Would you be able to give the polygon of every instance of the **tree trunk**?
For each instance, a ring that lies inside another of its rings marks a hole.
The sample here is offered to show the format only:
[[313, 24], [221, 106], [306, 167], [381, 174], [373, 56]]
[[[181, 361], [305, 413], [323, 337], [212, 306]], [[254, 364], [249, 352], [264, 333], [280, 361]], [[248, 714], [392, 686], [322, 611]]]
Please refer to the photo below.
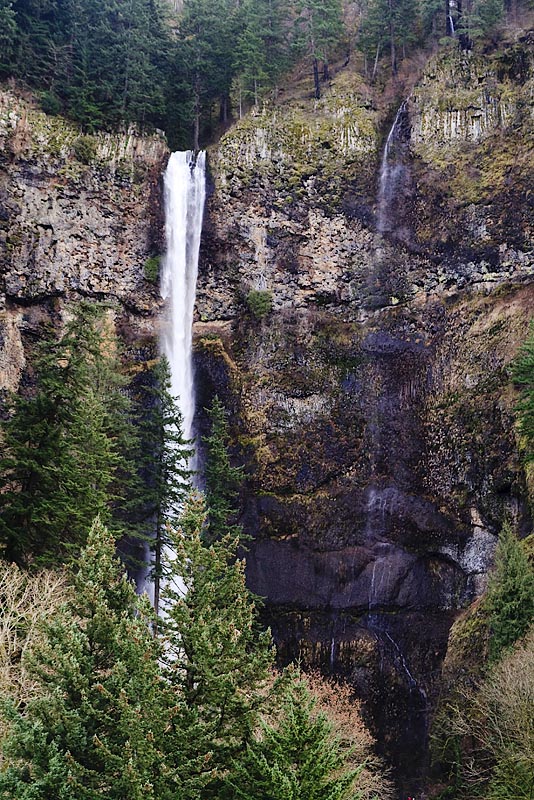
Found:
[[329, 73], [329, 68], [328, 61], [325, 59], [323, 62], [323, 81], [325, 82], [329, 81], [330, 78]]
[[397, 71], [396, 51], [395, 38], [395, 29], [393, 17], [393, 0], [389, 0], [390, 24], [389, 22], [390, 34], [390, 43], [391, 65], [392, 75], [396, 75]]
[[315, 86], [315, 99], [320, 99], [321, 95], [320, 88], [319, 74], [318, 61], [316, 57], [314, 57], [313, 62], [314, 88]]
[[200, 116], [198, 108], [196, 108], [195, 111], [194, 123], [193, 140], [193, 149], [198, 152], [199, 148], [199, 142], [200, 120]]
[[160, 514], [158, 514], [155, 545], [154, 560], [154, 609], [157, 618], [159, 612], [160, 596], [161, 570], [161, 552], [162, 548], [161, 535], [161, 523]]
[[225, 94], [225, 96], [221, 96], [220, 101], [220, 113], [219, 117], [221, 123], [226, 124], [228, 120], [228, 98]]
[[194, 116], [193, 139], [193, 148], [195, 152], [199, 150], [200, 118], [200, 95], [198, 87], [198, 83], [195, 89], [194, 100]]
[[376, 51], [371, 80], [374, 81], [375, 79], [378, 67], [378, 63], [380, 54], [381, 47], [379, 42], [378, 42]]

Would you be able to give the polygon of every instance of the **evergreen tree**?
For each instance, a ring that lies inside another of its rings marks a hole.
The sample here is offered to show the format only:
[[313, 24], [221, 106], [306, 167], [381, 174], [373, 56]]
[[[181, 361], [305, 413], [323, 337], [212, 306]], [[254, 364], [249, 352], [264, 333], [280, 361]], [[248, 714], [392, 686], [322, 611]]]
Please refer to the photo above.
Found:
[[299, 34], [296, 44], [298, 49], [310, 59], [313, 71], [315, 95], [316, 99], [320, 98], [319, 62], [322, 62], [324, 79], [328, 79], [328, 61], [331, 52], [339, 40], [342, 31], [341, 0], [297, 0], [297, 9], [299, 14], [298, 23]]
[[[181, 797], [185, 800], [196, 800], [200, 797], [219, 797], [220, 776], [251, 735], [263, 697], [262, 691], [273, 660], [269, 633], [259, 631], [254, 601], [246, 587], [243, 561], [237, 558], [237, 539], [228, 535], [205, 546], [202, 530], [206, 523], [206, 512], [202, 497], [192, 496], [184, 512], [174, 542], [176, 557], [172, 564], [174, 579], [166, 587], [166, 615], [162, 623], [167, 643], [165, 653], [166, 679], [183, 703], [174, 720], [174, 729], [185, 731], [185, 744], [179, 742], [185, 762], [196, 759], [202, 768], [184, 776]], [[169, 761], [175, 760], [177, 743], [173, 736], [166, 739]]]
[[114, 343], [111, 339], [105, 343], [99, 327], [99, 309], [87, 304], [79, 307], [74, 318], [58, 342], [52, 334], [43, 340], [35, 360], [36, 388], [33, 395], [12, 397], [12, 415], [4, 425], [4, 454], [0, 462], [0, 478], [2, 489], [2, 512], [0, 518], [0, 537], [9, 559], [21, 562], [32, 556], [44, 563], [56, 563], [66, 556], [71, 548], [83, 544], [95, 513], [126, 527], [128, 512], [126, 498], [135, 481], [135, 470], [128, 456], [135, 436], [129, 416], [129, 403], [121, 392], [121, 381], [113, 355]]
[[416, 31], [419, 19], [419, 7], [415, 0], [371, 0], [368, 7], [362, 23], [359, 45], [368, 59], [373, 59], [372, 80], [376, 75], [379, 59], [385, 48], [389, 48], [391, 69], [394, 75], [397, 71], [399, 52], [404, 58], [407, 50], [416, 40]]
[[110, 800], [160, 800], [177, 796], [166, 791], [172, 783], [172, 771], [162, 767], [161, 740], [168, 719], [158, 672], [159, 647], [149, 628], [149, 612], [122, 573], [121, 567], [114, 555], [114, 540], [97, 520], [91, 530], [74, 583], [73, 600], [61, 608], [45, 627], [45, 641], [36, 648], [31, 664], [33, 673], [41, 687], [41, 695], [31, 700], [19, 711], [11, 711], [11, 731], [6, 747], [10, 766], [0, 774], [0, 796], [10, 800], [44, 800], [52, 797], [67, 800], [92, 800], [104, 796]]
[[157, 614], [159, 606], [160, 584], [165, 568], [164, 550], [171, 546], [170, 525], [175, 524], [191, 488], [190, 480], [192, 472], [187, 466], [193, 454], [192, 442], [184, 440], [182, 432], [182, 419], [176, 398], [171, 395], [170, 371], [167, 359], [163, 356], [153, 370], [145, 374], [138, 387], [136, 399], [140, 417], [137, 421], [139, 436], [139, 465], [143, 488], [138, 497], [136, 518], [140, 520], [139, 535], [152, 545], [154, 553], [154, 572], [153, 576], [155, 589], [154, 606]]
[[457, 22], [457, 31], [459, 35], [461, 44], [464, 49], [470, 49], [473, 45], [474, 41], [483, 37], [501, 20], [504, 12], [504, 7], [503, 0], [463, 0], [460, 7]]
[[529, 334], [512, 366], [512, 379], [521, 389], [521, 398], [516, 407], [519, 423], [519, 430], [524, 440], [524, 450], [526, 462], [534, 461], [534, 322], [530, 328]]
[[355, 800], [363, 795], [353, 786], [363, 767], [350, 765], [350, 752], [344, 751], [343, 746], [325, 712], [319, 709], [304, 680], [295, 674], [286, 689], [279, 715], [274, 723], [262, 723], [260, 737], [250, 740], [244, 753], [234, 761], [233, 766], [225, 781], [226, 797], [233, 800]]
[[238, 4], [232, 0], [185, 0], [179, 29], [180, 35], [179, 42], [184, 54], [183, 64], [186, 71], [186, 79], [193, 101], [193, 146], [196, 151], [199, 146], [202, 115], [211, 114], [211, 106], [216, 98], [220, 101], [221, 121], [227, 121], [230, 89], [234, 74], [234, 63], [233, 52], [240, 19]]
[[282, 73], [289, 67], [290, 60], [287, 42], [287, 30], [289, 22], [289, 10], [281, 0], [245, 0], [242, 6], [242, 29], [237, 42], [234, 61], [238, 76], [240, 92], [248, 99], [252, 98], [257, 105], [260, 92], [266, 87], [274, 85]]
[[529, 560], [522, 544], [515, 535], [510, 524], [506, 521], [502, 529], [495, 555], [495, 568], [489, 582], [485, 603], [490, 612], [490, 628], [491, 636], [489, 646], [490, 658], [494, 661], [500, 658], [502, 653], [513, 645], [517, 640], [523, 636], [534, 622], [534, 569]]
[[16, 19], [11, 0], [0, 0], [0, 77], [9, 73], [9, 67], [13, 52], [13, 47], [17, 32]]
[[211, 434], [203, 439], [206, 450], [205, 479], [206, 483], [206, 500], [208, 507], [209, 526], [207, 535], [211, 541], [229, 532], [235, 535], [239, 535], [241, 529], [236, 526], [232, 526], [232, 521], [235, 517], [239, 491], [240, 486], [243, 480], [243, 467], [231, 467], [228, 449], [229, 435], [226, 411], [218, 396], [215, 396], [210, 407], [207, 411], [211, 424]]

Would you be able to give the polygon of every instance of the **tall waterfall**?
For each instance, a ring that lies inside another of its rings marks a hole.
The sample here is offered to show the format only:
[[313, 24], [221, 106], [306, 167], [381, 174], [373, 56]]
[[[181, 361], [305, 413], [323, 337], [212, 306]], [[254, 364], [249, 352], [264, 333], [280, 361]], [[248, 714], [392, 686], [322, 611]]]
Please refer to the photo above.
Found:
[[[167, 314], [161, 338], [161, 347], [170, 364], [171, 394], [178, 399], [178, 404], [183, 420], [183, 434], [186, 439], [193, 439], [193, 427], [195, 400], [192, 354], [192, 328], [196, 291], [200, 242], [205, 198], [205, 153], [199, 153], [196, 159], [192, 151], [172, 153], [164, 177], [165, 223], [167, 251], [162, 265], [161, 280], [161, 296], [166, 300]], [[138, 590], [147, 592], [156, 610], [159, 606], [160, 590], [160, 581], [152, 577], [151, 566], [138, 579]], [[160, 558], [172, 558], [173, 554], [164, 545], [163, 552], [156, 548], [154, 567], [158, 573]], [[144, 560], [150, 562], [154, 555], [148, 545]], [[180, 578], [175, 580], [175, 589], [182, 589]]]
[[164, 177], [167, 252], [163, 262], [161, 281], [161, 296], [168, 301], [169, 317], [162, 338], [162, 348], [169, 361], [171, 376], [171, 394], [178, 398], [179, 406], [183, 419], [183, 434], [186, 439], [192, 438], [195, 403], [192, 351], [192, 328], [198, 270], [198, 261], [205, 195], [205, 153], [199, 153], [196, 159], [192, 151], [172, 153]]
[[397, 111], [395, 118], [386, 140], [382, 158], [379, 179], [377, 213], [377, 229], [380, 234], [392, 230], [393, 221], [389, 212], [403, 181], [406, 171], [404, 166], [396, 156], [396, 145], [399, 145], [401, 124], [406, 111], [407, 101], [404, 101]]

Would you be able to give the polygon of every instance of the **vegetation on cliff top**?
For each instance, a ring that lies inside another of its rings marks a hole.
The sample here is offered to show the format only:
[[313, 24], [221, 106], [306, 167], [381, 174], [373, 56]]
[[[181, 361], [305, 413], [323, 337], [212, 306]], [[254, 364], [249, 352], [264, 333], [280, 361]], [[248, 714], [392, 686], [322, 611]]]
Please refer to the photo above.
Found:
[[74, 0], [68, 3], [56, 3], [51, 0], [0, 0], [0, 77], [14, 76], [39, 92], [43, 109], [51, 114], [65, 113], [89, 131], [132, 122], [165, 128], [173, 142], [198, 146], [200, 139], [209, 136], [217, 115], [224, 125], [232, 112], [257, 102], [265, 91], [281, 84], [296, 62], [305, 64], [316, 99], [321, 96], [323, 83], [329, 80], [329, 64], [333, 56], [350, 53], [354, 40], [365, 56], [365, 72], [375, 78], [382, 54], [388, 56], [393, 74], [410, 49], [433, 43], [446, 35], [458, 34], [461, 47], [470, 48], [474, 40], [488, 33], [503, 16], [502, 0], [470, 0], [446, 13], [445, 4], [429, 0], [417, 4], [414, 0], [372, 0], [357, 7], [356, 16], [347, 14], [353, 21], [344, 25], [342, 0], [185, 0], [179, 14], [162, 0], [132, 0], [126, 5], [113, 0]]

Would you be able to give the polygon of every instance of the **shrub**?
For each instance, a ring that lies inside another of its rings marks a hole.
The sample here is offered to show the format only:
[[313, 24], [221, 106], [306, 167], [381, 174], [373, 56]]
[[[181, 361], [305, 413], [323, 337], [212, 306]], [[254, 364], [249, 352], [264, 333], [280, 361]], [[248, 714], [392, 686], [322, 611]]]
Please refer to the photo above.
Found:
[[41, 107], [44, 112], [49, 115], [55, 116], [61, 113], [61, 102], [57, 96], [51, 91], [46, 91], [41, 94], [40, 99]]
[[157, 283], [159, 275], [160, 266], [161, 262], [161, 257], [158, 255], [153, 255], [146, 259], [144, 266], [144, 275], [145, 279], [151, 283]]
[[272, 309], [272, 293], [267, 290], [251, 290], [248, 294], [246, 299], [247, 305], [251, 313], [258, 319], [260, 319], [268, 314]]
[[96, 140], [91, 136], [85, 135], [79, 137], [74, 143], [74, 151], [77, 159], [84, 164], [89, 164], [96, 158]]
[[530, 563], [523, 543], [517, 539], [509, 523], [505, 521], [499, 540], [495, 556], [495, 569], [490, 578], [485, 604], [490, 613], [490, 661], [498, 660], [506, 650], [525, 634], [534, 621], [534, 569]]

